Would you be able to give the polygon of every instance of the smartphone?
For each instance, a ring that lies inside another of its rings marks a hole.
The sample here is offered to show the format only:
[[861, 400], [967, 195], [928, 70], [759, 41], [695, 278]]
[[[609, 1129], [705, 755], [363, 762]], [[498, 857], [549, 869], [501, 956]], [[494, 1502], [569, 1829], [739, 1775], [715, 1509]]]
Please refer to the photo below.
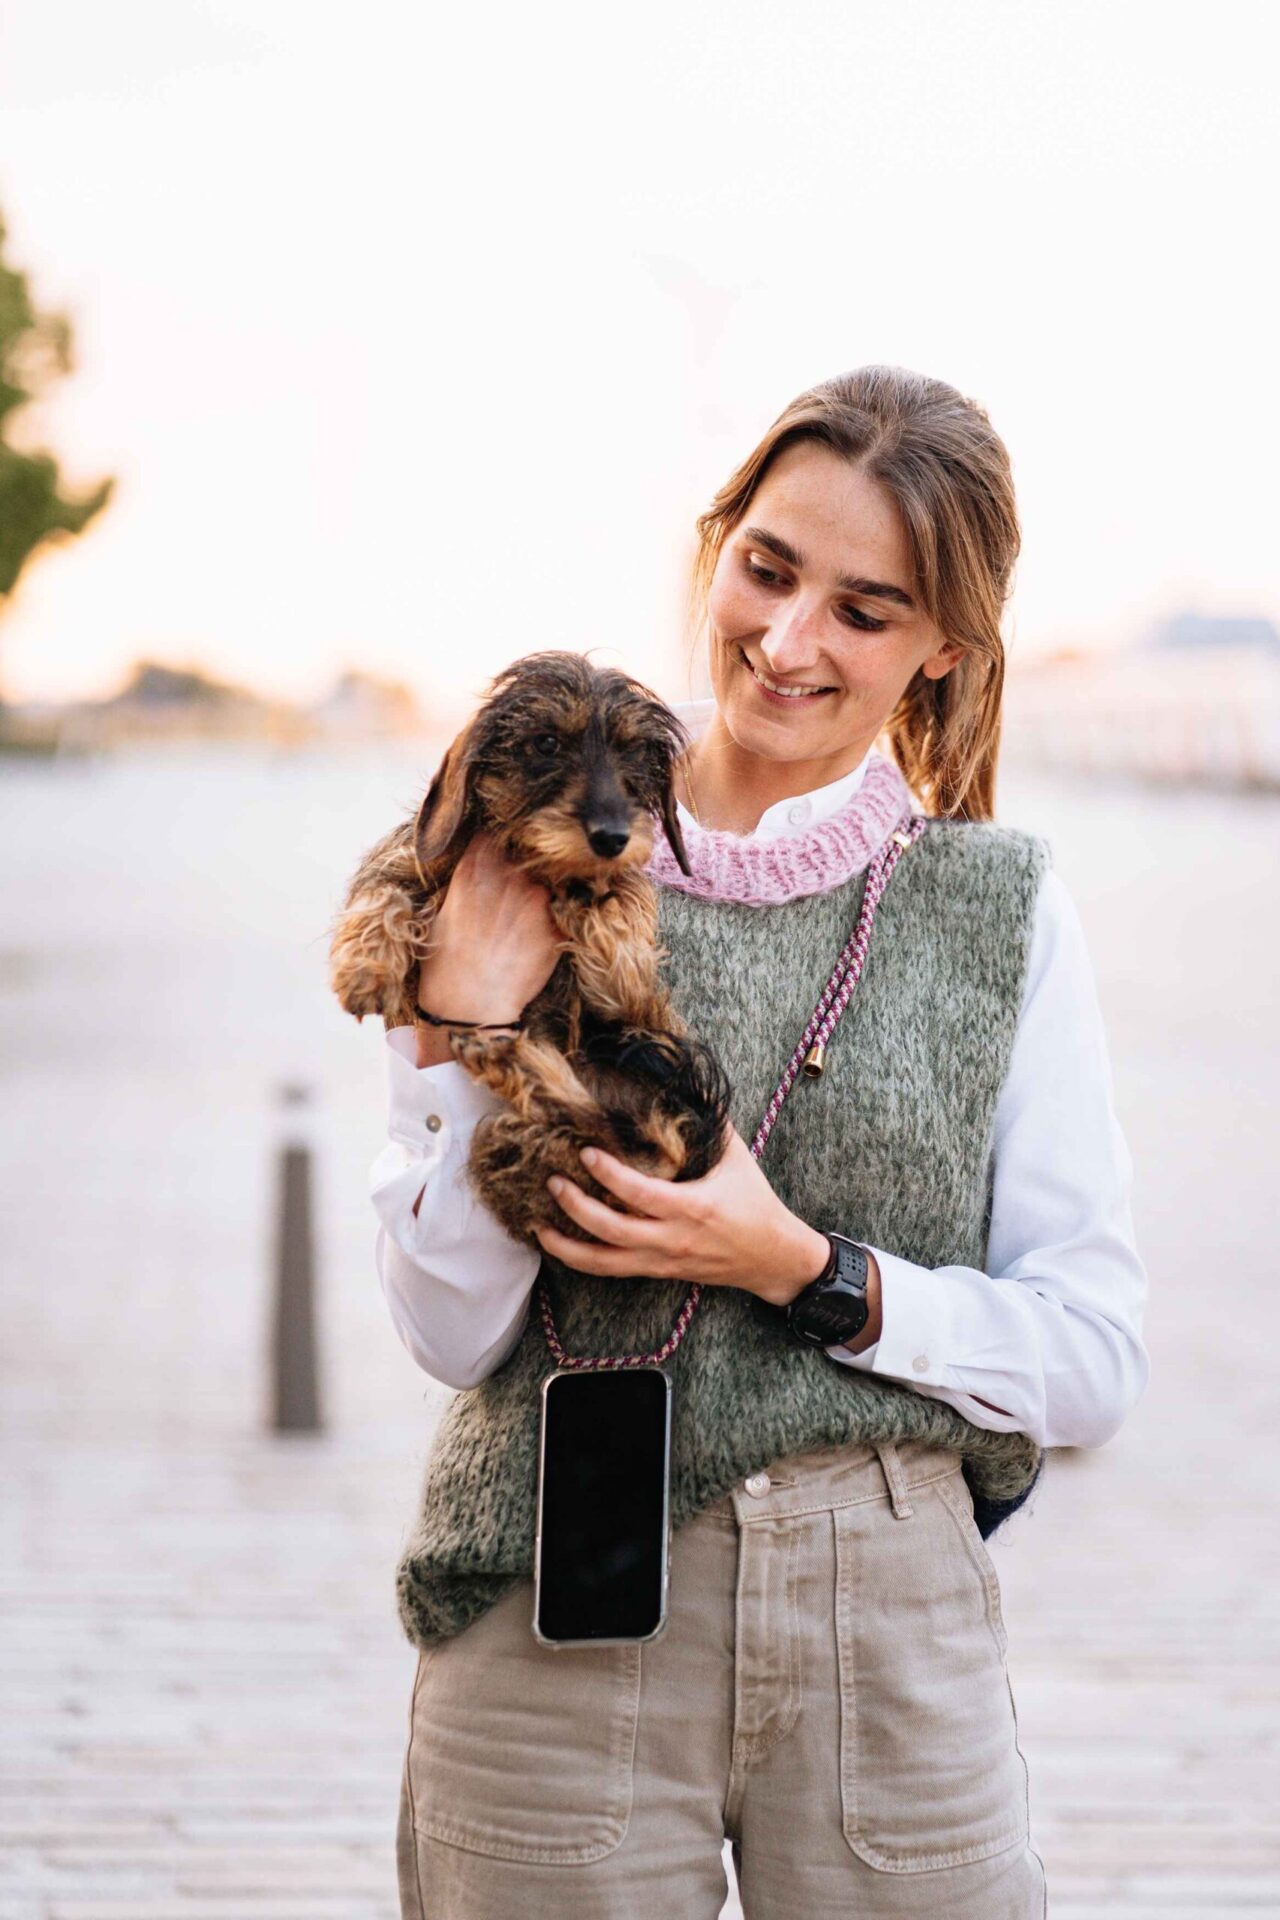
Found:
[[555, 1647], [631, 1643], [655, 1640], [666, 1625], [670, 1551], [671, 1379], [659, 1365], [627, 1369], [569, 1369], [550, 1374], [542, 1386], [535, 1555], [534, 1636], [542, 1644]]

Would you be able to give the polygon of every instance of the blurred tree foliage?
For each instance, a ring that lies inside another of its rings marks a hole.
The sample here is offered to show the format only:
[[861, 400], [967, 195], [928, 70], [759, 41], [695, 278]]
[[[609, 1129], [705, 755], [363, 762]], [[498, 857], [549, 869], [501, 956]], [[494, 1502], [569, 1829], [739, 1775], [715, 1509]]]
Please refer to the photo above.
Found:
[[46, 542], [78, 535], [109, 501], [115, 482], [106, 478], [81, 500], [62, 494], [58, 461], [49, 453], [26, 451], [9, 443], [15, 415], [28, 403], [41, 399], [51, 385], [74, 369], [71, 321], [61, 313], [37, 313], [24, 275], [8, 265], [4, 258], [6, 227], [0, 215], [0, 609], [12, 593], [25, 564]]

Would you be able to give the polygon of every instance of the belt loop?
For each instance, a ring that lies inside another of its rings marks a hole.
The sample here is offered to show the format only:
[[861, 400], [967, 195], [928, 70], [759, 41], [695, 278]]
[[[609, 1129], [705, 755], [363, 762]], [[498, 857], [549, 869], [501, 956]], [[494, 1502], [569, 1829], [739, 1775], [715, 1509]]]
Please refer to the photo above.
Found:
[[880, 1459], [891, 1501], [893, 1516], [899, 1519], [913, 1517], [914, 1510], [909, 1500], [902, 1463], [896, 1447], [892, 1440], [872, 1442]]

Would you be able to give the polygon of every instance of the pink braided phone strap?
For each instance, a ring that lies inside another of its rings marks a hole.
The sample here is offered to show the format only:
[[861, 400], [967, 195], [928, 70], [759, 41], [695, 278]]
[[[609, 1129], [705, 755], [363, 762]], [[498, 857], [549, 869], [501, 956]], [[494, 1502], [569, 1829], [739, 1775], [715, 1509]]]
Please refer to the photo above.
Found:
[[[907, 824], [894, 830], [871, 862], [858, 923], [834, 966], [825, 988], [769, 1102], [749, 1149], [758, 1160], [798, 1075], [816, 1050], [819, 1063], [863, 971], [878, 906], [889, 878], [902, 855], [926, 829], [930, 817], [912, 813]], [[702, 1283], [691, 1283], [684, 1304], [666, 1341], [651, 1353], [596, 1358], [567, 1355], [558, 1337], [545, 1280], [540, 1270], [537, 1283], [538, 1305], [547, 1343], [558, 1367], [565, 1369], [623, 1369], [661, 1364], [675, 1352], [686, 1334], [702, 1295]]]

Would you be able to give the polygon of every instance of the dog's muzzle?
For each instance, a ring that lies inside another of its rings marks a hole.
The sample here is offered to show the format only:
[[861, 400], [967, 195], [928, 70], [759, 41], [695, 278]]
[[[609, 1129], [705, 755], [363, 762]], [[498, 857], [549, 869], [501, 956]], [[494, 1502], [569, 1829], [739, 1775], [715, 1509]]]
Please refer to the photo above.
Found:
[[630, 826], [606, 821], [584, 823], [584, 829], [588, 843], [592, 851], [601, 858], [612, 859], [620, 855], [627, 845], [631, 837]]

